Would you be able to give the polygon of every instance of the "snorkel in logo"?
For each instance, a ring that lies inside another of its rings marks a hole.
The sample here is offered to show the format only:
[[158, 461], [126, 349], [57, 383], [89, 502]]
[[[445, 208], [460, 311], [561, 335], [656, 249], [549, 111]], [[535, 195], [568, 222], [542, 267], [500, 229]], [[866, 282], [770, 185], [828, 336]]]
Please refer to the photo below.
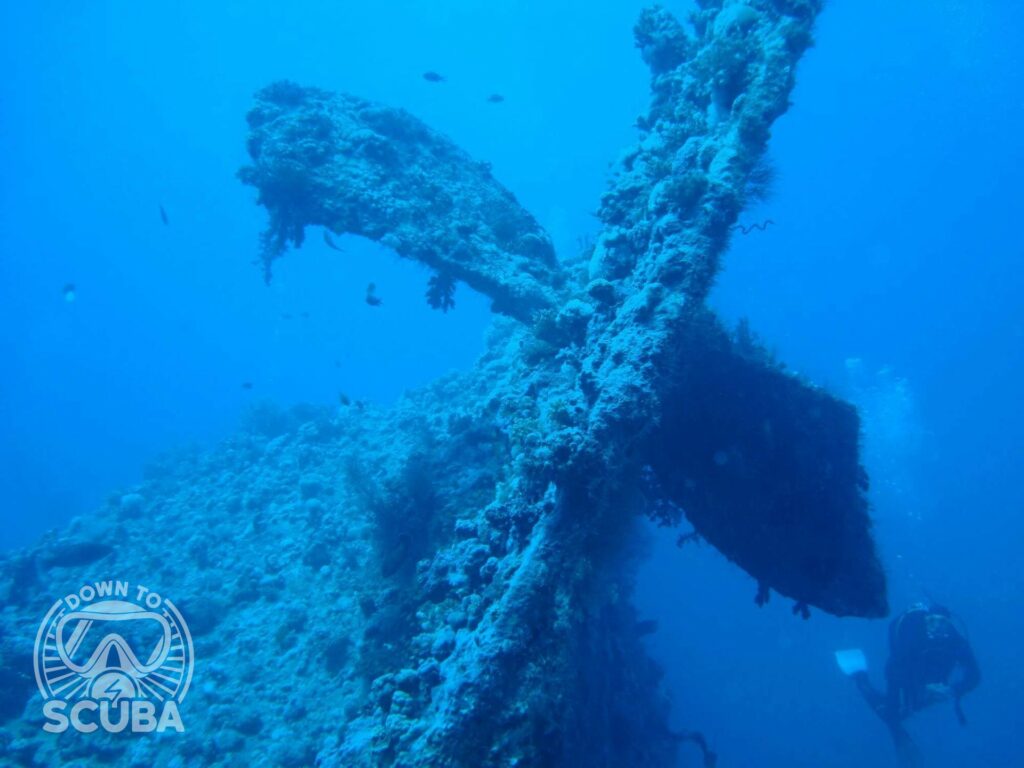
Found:
[[86, 734], [101, 728], [111, 733], [185, 730], [178, 708], [190, 685], [194, 661], [192, 639], [184, 619], [173, 603], [141, 585], [131, 586], [128, 581], [107, 581], [85, 586], [57, 601], [45, 616], [36, 637], [34, 659], [35, 680], [43, 697], [44, 731], [61, 734], [70, 727]]

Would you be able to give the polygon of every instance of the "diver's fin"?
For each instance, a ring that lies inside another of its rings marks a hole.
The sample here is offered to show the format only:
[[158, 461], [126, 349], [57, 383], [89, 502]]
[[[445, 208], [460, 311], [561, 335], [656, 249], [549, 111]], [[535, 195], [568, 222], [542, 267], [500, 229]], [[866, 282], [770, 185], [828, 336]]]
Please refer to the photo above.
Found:
[[839, 650], [835, 652], [836, 661], [841, 670], [845, 675], [850, 676], [860, 673], [867, 672], [868, 666], [866, 658], [861, 649], [849, 649], [845, 650]]
[[921, 768], [923, 765], [923, 756], [919, 748], [906, 731], [899, 725], [890, 725], [890, 729], [893, 739], [900, 765], [906, 768]]

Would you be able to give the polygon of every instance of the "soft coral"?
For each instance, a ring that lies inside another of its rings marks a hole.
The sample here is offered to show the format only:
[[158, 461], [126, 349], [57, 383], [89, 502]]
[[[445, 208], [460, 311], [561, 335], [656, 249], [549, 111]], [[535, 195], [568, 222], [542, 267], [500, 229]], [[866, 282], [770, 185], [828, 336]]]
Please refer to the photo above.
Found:
[[441, 310], [446, 313], [455, 306], [454, 295], [456, 284], [456, 279], [448, 273], [441, 272], [431, 277], [428, 282], [428, 288], [425, 294], [428, 302], [432, 308]]

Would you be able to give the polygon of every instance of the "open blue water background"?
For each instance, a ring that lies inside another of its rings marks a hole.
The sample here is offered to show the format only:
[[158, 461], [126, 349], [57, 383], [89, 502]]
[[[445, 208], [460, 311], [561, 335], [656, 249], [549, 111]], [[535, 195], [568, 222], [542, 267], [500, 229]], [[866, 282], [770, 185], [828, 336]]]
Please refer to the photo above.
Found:
[[[245, 115], [255, 90], [281, 77], [404, 106], [486, 161], [568, 253], [597, 226], [593, 213], [612, 159], [634, 138], [633, 121], [647, 103], [647, 73], [631, 43], [637, 2], [302, 2], [73, 3], [43, 0], [0, 6], [0, 549], [22, 546], [138, 479], [147, 460], [174, 446], [211, 443], [230, 433], [251, 401], [336, 403], [339, 393], [384, 402], [478, 356], [489, 314], [485, 300], [461, 288], [454, 313], [432, 312], [422, 298], [426, 274], [370, 244], [342, 238], [343, 255], [314, 238], [279, 264], [270, 288], [252, 264], [264, 215], [233, 174], [244, 161]], [[1008, 0], [835, 0], [823, 14], [815, 47], [801, 65], [793, 110], [779, 122], [770, 148], [779, 176], [774, 196], [742, 221], [774, 220], [776, 226], [736, 239], [712, 301], [730, 319], [745, 316], [790, 366], [861, 404], [878, 539], [888, 571], [894, 609], [930, 594], [950, 605], [968, 624], [985, 680], [966, 703], [970, 726], [961, 730], [946, 707], [927, 713], [910, 726], [934, 766], [1024, 765], [1022, 704], [1024, 477], [1024, 265], [1024, 56], [1024, 9]], [[679, 549], [657, 535], [638, 586], [640, 607], [662, 625], [650, 643], [677, 703], [677, 725], [703, 729], [727, 766], [854, 766], [895, 764], [883, 730], [833, 666], [832, 649], [863, 645], [877, 673], [884, 657], [885, 623], [822, 618], [799, 622], [781, 601], [757, 611], [752, 581], [708, 547]], [[386, 303], [377, 311], [361, 300], [371, 280]], [[424, 70], [442, 72], [447, 83], [424, 82]], [[76, 302], [64, 302], [62, 286], [76, 284]]]

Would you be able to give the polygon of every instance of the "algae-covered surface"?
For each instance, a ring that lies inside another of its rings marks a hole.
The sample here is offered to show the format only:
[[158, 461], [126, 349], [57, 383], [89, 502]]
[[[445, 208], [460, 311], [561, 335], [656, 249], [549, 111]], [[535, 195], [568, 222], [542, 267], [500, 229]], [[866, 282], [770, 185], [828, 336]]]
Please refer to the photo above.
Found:
[[[22, 765], [255, 766], [669, 766], [689, 736], [668, 728], [669, 707], [630, 600], [636, 564], [635, 530], [642, 519], [691, 528], [756, 580], [759, 601], [774, 592], [793, 601], [794, 611], [880, 618], [888, 612], [885, 577], [875, 552], [859, 453], [859, 420], [853, 407], [785, 370], [747, 333], [729, 331], [704, 304], [778, 118], [786, 109], [821, 3], [814, 0], [705, 0], [686, 26], [662, 8], [646, 10], [635, 24], [635, 44], [651, 72], [652, 99], [636, 144], [624, 152], [599, 206], [600, 233], [582, 253], [556, 255], [550, 236], [487, 167], [417, 117], [388, 105], [281, 80], [256, 93], [240, 181], [255, 188], [270, 220], [261, 240], [260, 263], [269, 281], [277, 259], [297, 259], [308, 228], [367, 237], [433, 270], [436, 306], [450, 287], [463, 282], [492, 300], [495, 318], [478, 364], [405, 395], [392, 409], [346, 401], [337, 409], [256, 412], [241, 431], [215, 448], [168, 455], [137, 487], [0, 563], [0, 744], [6, 761]], [[171, 597], [188, 623], [194, 648], [195, 680], [180, 706], [187, 730], [157, 735], [46, 733], [32, 665], [34, 637], [48, 597], [77, 593], [84, 584], [121, 577]]]

